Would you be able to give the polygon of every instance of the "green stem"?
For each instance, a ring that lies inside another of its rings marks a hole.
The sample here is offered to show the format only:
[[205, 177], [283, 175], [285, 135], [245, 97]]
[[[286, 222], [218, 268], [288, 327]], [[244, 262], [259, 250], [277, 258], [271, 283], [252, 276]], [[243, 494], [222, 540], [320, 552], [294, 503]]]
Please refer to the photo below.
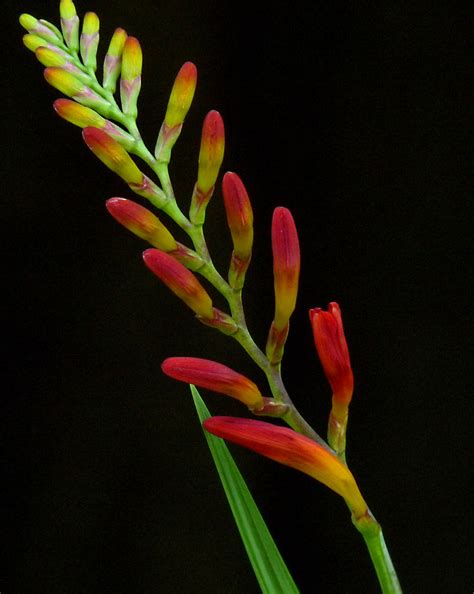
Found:
[[402, 590], [394, 567], [384, 539], [381, 527], [369, 511], [367, 515], [358, 520], [353, 520], [353, 523], [362, 535], [367, 547], [383, 594], [402, 594]]

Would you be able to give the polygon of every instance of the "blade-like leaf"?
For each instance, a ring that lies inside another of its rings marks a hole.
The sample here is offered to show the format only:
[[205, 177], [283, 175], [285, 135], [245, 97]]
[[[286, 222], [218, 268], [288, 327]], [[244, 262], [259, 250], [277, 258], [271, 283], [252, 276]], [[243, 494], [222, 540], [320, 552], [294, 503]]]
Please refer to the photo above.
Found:
[[[298, 594], [299, 592], [284, 562], [248, 488], [224, 441], [204, 431], [212, 455], [244, 545], [262, 591], [265, 594]], [[190, 387], [198, 414], [201, 423], [211, 416], [207, 408], [195, 387], [191, 385]]]

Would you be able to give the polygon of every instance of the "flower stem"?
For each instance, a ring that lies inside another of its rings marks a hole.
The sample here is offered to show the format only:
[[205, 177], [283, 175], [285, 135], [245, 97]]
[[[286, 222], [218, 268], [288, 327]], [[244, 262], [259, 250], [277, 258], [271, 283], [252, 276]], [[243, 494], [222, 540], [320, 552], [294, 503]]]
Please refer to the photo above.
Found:
[[362, 519], [353, 519], [353, 523], [362, 535], [367, 547], [383, 594], [402, 594], [402, 590], [388, 550], [383, 535], [382, 529], [380, 525], [369, 511]]

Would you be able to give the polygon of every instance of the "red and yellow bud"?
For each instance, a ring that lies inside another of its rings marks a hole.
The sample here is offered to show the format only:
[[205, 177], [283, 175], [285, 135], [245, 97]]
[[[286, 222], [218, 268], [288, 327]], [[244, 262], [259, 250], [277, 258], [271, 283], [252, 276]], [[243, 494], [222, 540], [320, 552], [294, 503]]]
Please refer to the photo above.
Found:
[[74, 3], [70, 0], [60, 0], [60, 16], [62, 32], [67, 45], [73, 50], [77, 51], [79, 48], [79, 20]]
[[120, 144], [101, 129], [93, 127], [86, 127], [83, 131], [83, 137], [87, 145], [96, 156], [110, 169], [122, 178], [128, 185], [141, 186], [144, 182], [144, 176], [125, 149]]
[[44, 77], [49, 84], [67, 96], [74, 97], [80, 96], [87, 92], [88, 89], [86, 85], [72, 74], [62, 68], [56, 67], [47, 67], [44, 72]]
[[85, 66], [95, 71], [97, 67], [97, 52], [99, 40], [99, 33], [100, 23], [97, 14], [91, 12], [87, 12], [84, 17], [83, 26], [80, 41], [80, 52]]
[[170, 252], [177, 249], [177, 243], [171, 234], [156, 216], [150, 211], [144, 207], [130, 200], [118, 197], [114, 197], [106, 201], [106, 205], [107, 209], [114, 219], [130, 231], [142, 239], [148, 241], [151, 245], [165, 252]]
[[226, 395], [238, 400], [245, 404], [251, 409], [261, 409], [264, 405], [263, 397], [254, 382], [224, 365], [207, 359], [188, 357], [173, 357], [165, 360], [162, 365], [163, 372], [172, 378]]
[[120, 90], [122, 110], [125, 114], [135, 118], [137, 115], [137, 101], [141, 86], [141, 81], [142, 63], [143, 59], [141, 47], [137, 38], [129, 36], [126, 40], [123, 48], [122, 57]]
[[200, 149], [198, 163], [198, 178], [194, 188], [190, 210], [190, 219], [195, 224], [202, 225], [205, 219], [205, 213], [207, 205], [213, 193], [215, 184], [224, 155], [225, 139], [225, 135], [224, 126], [222, 118], [218, 112], [214, 110], [208, 113], [204, 120], [202, 132]]
[[228, 225], [231, 232], [233, 242], [234, 254], [241, 260], [245, 261], [251, 257], [253, 241], [253, 212], [249, 197], [245, 187], [239, 176], [233, 172], [228, 172], [223, 176], [222, 186], [223, 196]]
[[272, 243], [274, 276], [275, 308], [274, 325], [277, 330], [283, 330], [287, 324], [295, 308], [298, 289], [300, 266], [300, 251], [298, 237], [294, 220], [289, 210], [279, 206], [274, 212], [272, 222]]
[[157, 249], [150, 248], [143, 253], [143, 257], [146, 265], [162, 282], [194, 311], [199, 316], [203, 318], [212, 318], [214, 314], [211, 299], [194, 274], [187, 269], [173, 257]]
[[369, 511], [351, 472], [337, 457], [328, 450], [312, 440], [288, 428], [277, 426], [270, 423], [255, 420], [230, 417], [212, 417], [204, 421], [203, 425], [208, 432], [237, 444], [248, 448], [260, 454], [287, 466], [294, 468], [312, 477], [325, 485], [343, 497], [348, 505], [355, 519], [361, 517]]
[[316, 347], [324, 372], [333, 392], [333, 402], [342, 412], [346, 409], [352, 398], [354, 382], [349, 353], [342, 322], [341, 312], [337, 303], [333, 302], [328, 305], [328, 311], [324, 311], [320, 308], [311, 309], [309, 313]]
[[40, 63], [46, 67], [61, 67], [67, 64], [68, 60], [66, 56], [58, 49], [58, 50], [50, 48], [43, 46], [41, 46], [36, 49], [35, 53], [36, 57]]
[[218, 111], [213, 110], [207, 114], [204, 121], [202, 130], [200, 150], [198, 162], [198, 174], [197, 187], [201, 194], [205, 195], [212, 190], [215, 184], [224, 155], [225, 141], [225, 134], [223, 121], [221, 116]]
[[59, 99], [53, 102], [53, 107], [60, 117], [73, 124], [82, 128], [88, 127], [101, 128], [101, 129], [105, 127], [107, 121], [93, 110], [74, 101], [67, 99]]
[[125, 30], [121, 28], [117, 28], [113, 34], [105, 57], [103, 69], [103, 87], [108, 91], [114, 93], [116, 89], [116, 83], [121, 72], [122, 53], [127, 39], [127, 34]]
[[165, 124], [170, 128], [177, 126], [182, 125], [191, 105], [195, 92], [197, 81], [197, 70], [195, 65], [191, 62], [186, 62], [179, 71], [176, 77], [169, 99], [165, 117]]

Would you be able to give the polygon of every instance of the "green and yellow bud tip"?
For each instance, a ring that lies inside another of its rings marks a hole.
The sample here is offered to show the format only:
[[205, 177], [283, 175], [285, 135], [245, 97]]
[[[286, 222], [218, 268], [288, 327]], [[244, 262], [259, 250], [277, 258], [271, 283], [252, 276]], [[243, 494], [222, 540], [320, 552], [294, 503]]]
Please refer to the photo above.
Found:
[[115, 220], [137, 236], [147, 241], [155, 247], [165, 252], [173, 251], [177, 249], [177, 243], [171, 234], [156, 216], [149, 210], [133, 201], [118, 197], [114, 197], [106, 201], [106, 208]]
[[67, 20], [72, 18], [77, 15], [77, 12], [74, 3], [70, 0], [60, 0], [60, 17]]
[[215, 184], [224, 155], [225, 141], [225, 135], [224, 124], [221, 116], [218, 111], [212, 110], [205, 117], [203, 124], [198, 164], [198, 174], [197, 187], [200, 192], [205, 195], [212, 189]]
[[251, 254], [253, 242], [253, 213], [251, 203], [245, 187], [242, 181], [238, 175], [232, 172], [226, 172], [222, 181], [222, 189], [224, 202], [228, 225], [232, 236], [235, 254], [239, 259], [244, 260], [248, 259]]
[[113, 34], [107, 51], [107, 55], [117, 58], [121, 56], [123, 51], [124, 46], [128, 36], [126, 31], [122, 28], [116, 28]]
[[146, 265], [163, 283], [195, 312], [199, 316], [206, 319], [212, 319], [214, 315], [211, 299], [194, 274], [187, 269], [180, 263], [171, 256], [157, 249], [150, 248], [143, 253], [143, 258]]
[[33, 34], [29, 33], [24, 35], [22, 39], [24, 44], [26, 48], [33, 52], [34, 52], [40, 47], [45, 46], [47, 42], [42, 38]]
[[334, 454], [309, 438], [298, 433], [289, 428], [277, 426], [267, 422], [231, 417], [212, 417], [204, 421], [203, 426], [208, 432], [249, 449], [287, 466], [294, 468], [312, 477], [325, 485], [344, 498], [352, 512], [355, 519], [362, 517], [369, 511], [351, 472]]
[[96, 13], [92, 12], [87, 12], [84, 17], [83, 24], [82, 33], [85, 35], [92, 36], [98, 33], [100, 26], [100, 22], [98, 17]]
[[143, 60], [141, 47], [137, 38], [131, 36], [126, 39], [123, 49], [122, 57], [121, 76], [124, 81], [131, 82], [141, 75], [142, 67], [142, 60]]
[[86, 86], [79, 80], [70, 73], [59, 67], [49, 67], [44, 70], [44, 77], [49, 84], [66, 95], [72, 97], [78, 95], [86, 89]]
[[87, 145], [91, 150], [106, 166], [117, 174], [128, 183], [139, 186], [143, 184], [144, 176], [125, 149], [121, 145], [102, 130], [94, 127], [86, 127], [83, 131], [83, 138]]
[[190, 108], [195, 92], [197, 81], [197, 70], [195, 65], [191, 62], [186, 62], [181, 68], [176, 77], [170, 96], [165, 117], [165, 124], [170, 128], [177, 126], [182, 124]]
[[298, 237], [294, 220], [289, 210], [283, 207], [277, 207], [274, 212], [272, 222], [272, 242], [274, 277], [275, 307], [274, 327], [281, 331], [288, 322], [295, 308], [298, 289], [300, 266], [300, 250]]
[[38, 19], [31, 15], [26, 13], [24, 13], [20, 15], [19, 20], [21, 26], [28, 31], [34, 30], [38, 22]]
[[66, 57], [51, 49], [47, 47], [38, 47], [35, 52], [36, 57], [38, 61], [46, 67], [61, 67], [65, 65], [68, 61]]
[[262, 395], [254, 382], [226, 366], [211, 360], [191, 357], [173, 357], [165, 360], [162, 365], [163, 372], [174, 379], [219, 393], [224, 394], [240, 401], [252, 409], [258, 410], [263, 408], [264, 402]]

